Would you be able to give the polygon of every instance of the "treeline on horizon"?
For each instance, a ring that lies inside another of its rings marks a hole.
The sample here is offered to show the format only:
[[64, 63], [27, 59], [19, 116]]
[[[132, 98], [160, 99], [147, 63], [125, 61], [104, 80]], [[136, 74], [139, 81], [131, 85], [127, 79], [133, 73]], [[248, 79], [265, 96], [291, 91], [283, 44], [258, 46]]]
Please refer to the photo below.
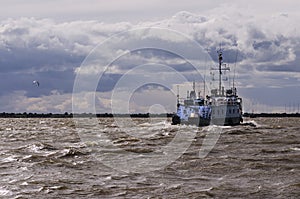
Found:
[[[173, 113], [167, 113], [155, 114], [145, 113], [123, 114], [101, 113], [97, 114], [87, 113], [77, 113], [75, 114], [66, 112], [64, 113], [26, 113], [28, 112], [20, 113], [9, 113], [3, 112], [1, 113], [0, 114], [0, 118], [62, 118], [83, 117], [97, 117], [101, 118], [102, 117], [106, 118], [113, 117], [125, 117], [140, 118], [161, 117], [171, 117], [175, 114]], [[248, 117], [252, 118], [259, 117], [300, 117], [300, 113], [245, 113], [244, 112], [243, 117]]]
[[259, 117], [300, 117], [300, 113], [245, 113], [244, 112], [243, 117], [248, 117], [252, 118]]
[[97, 114], [89, 113], [77, 113], [75, 114], [66, 112], [64, 113], [26, 113], [28, 112], [20, 113], [9, 113], [3, 112], [1, 113], [0, 114], [0, 118], [64, 118], [83, 117], [107, 117], [105, 118], [114, 117], [129, 117], [140, 118], [159, 117], [172, 117], [174, 113], [151, 114], [149, 113], [142, 113], [126, 114], [122, 114], [102, 113]]

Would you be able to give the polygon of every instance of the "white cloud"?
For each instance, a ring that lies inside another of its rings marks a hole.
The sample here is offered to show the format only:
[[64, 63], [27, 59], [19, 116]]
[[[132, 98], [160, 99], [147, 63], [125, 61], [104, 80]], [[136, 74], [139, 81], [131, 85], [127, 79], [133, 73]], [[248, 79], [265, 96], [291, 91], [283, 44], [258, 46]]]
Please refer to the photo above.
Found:
[[[210, 48], [212, 57], [216, 60], [216, 53], [214, 52], [220, 43], [225, 50], [225, 62], [229, 62], [233, 66], [237, 50], [239, 51], [236, 72], [238, 85], [243, 88], [255, 88], [259, 86], [290, 89], [299, 82], [300, 33], [297, 28], [300, 17], [292, 7], [291, 10], [279, 9], [282, 4], [274, 0], [274, 8], [266, 8], [268, 12], [264, 15], [262, 11], [255, 12], [253, 5], [238, 7], [240, 3], [224, 4], [199, 14], [186, 11], [179, 12], [172, 17], [166, 17], [162, 20], [152, 20], [136, 23], [126, 20], [115, 23], [105, 23], [100, 20], [88, 20], [56, 21], [52, 19], [21, 18], [7, 19], [0, 22], [0, 56], [1, 72], [12, 73], [29, 73], [36, 74], [40, 72], [63, 71], [70, 70], [78, 74], [78, 68], [83, 60], [96, 45], [103, 42], [111, 36], [124, 31], [147, 27], [169, 29], [179, 32], [196, 41], [205, 48]], [[101, 65], [117, 58], [120, 54], [124, 56], [112, 63], [111, 73], [122, 73], [134, 66], [151, 62], [177, 66], [182, 72], [187, 69], [184, 60], [177, 57], [157, 52], [153, 54], [145, 51], [140, 53], [130, 53], [129, 49], [146, 43], [150, 46], [156, 43], [172, 44], [174, 49], [181, 48], [195, 60], [199, 53], [192, 51], [185, 42], [178, 37], [169, 35], [167, 31], [163, 31], [159, 34], [151, 32], [152, 28], [147, 31], [127, 32], [126, 37], [111, 43], [114, 51], [106, 50], [98, 57]], [[62, 97], [68, 94], [61, 91], [35, 98], [27, 96], [27, 92], [16, 91], [13, 87], [11, 92], [15, 99], [14, 103], [26, 102], [27, 111], [61, 111], [65, 109], [70, 112], [69, 101]], [[125, 8], [116, 8], [117, 3], [115, 2], [105, 4], [105, 10], [128, 10], [133, 9], [134, 0]], [[91, 68], [83, 68], [80, 72], [85, 74], [96, 73], [100, 65], [91, 65]], [[7, 109], [18, 111], [23, 107], [6, 105]], [[74, 3], [72, 11], [88, 9], [79, 7], [82, 3], [77, 5]], [[148, 2], [139, 4], [153, 6], [154, 4]], [[94, 4], [99, 9], [99, 4], [94, 1], [89, 1]], [[62, 6], [71, 3], [64, 0]], [[57, 74], [49, 74], [49, 80]], [[208, 2], [205, 7], [213, 7]], [[49, 90], [59, 90], [50, 86]], [[49, 7], [56, 5], [48, 2]], [[9, 99], [2, 96], [5, 102]], [[190, 2], [194, 6], [198, 4]], [[173, 5], [178, 6], [178, 2]], [[60, 81], [65, 81], [62, 77]]]
[[2, 111], [13, 110], [13, 112], [18, 112], [23, 113], [21, 112], [43, 113], [51, 112], [56, 113], [63, 113], [67, 111], [71, 111], [71, 101], [70, 94], [64, 95], [57, 94], [48, 96], [32, 97], [30, 97], [26, 96], [26, 92], [24, 91], [15, 91], [8, 95], [2, 96], [0, 98], [2, 103], [1, 104], [1, 109]]
[[[236, 45], [241, 52], [242, 60], [241, 65], [253, 64], [257, 66], [266, 65], [282, 65], [296, 60], [296, 50], [299, 45], [299, 40], [300, 34], [295, 31], [297, 24], [297, 16], [288, 16], [280, 14], [273, 17], [257, 17], [241, 9], [237, 12], [235, 11], [236, 7], [230, 7], [225, 9], [216, 9], [216, 13], [206, 16], [193, 14], [186, 12], [180, 12], [169, 19], [151, 23], [146, 22], [134, 25], [128, 22], [124, 22], [109, 24], [97, 21], [78, 21], [58, 23], [48, 19], [39, 20], [32, 18], [11, 19], [0, 22], [0, 50], [13, 52], [17, 50], [22, 51], [32, 51], [28, 56], [34, 57], [34, 53], [46, 53], [55, 55], [59, 53], [72, 60], [79, 56], [84, 57], [97, 45], [114, 34], [140, 27], [153, 27], [166, 28], [177, 31], [184, 34], [200, 43], [204, 47], [208, 47], [214, 49], [221, 43], [225, 49], [236, 49]], [[149, 31], [141, 31], [136, 35], [137, 32], [128, 32], [128, 38], [122, 40], [124, 49], [118, 49], [126, 52], [126, 45], [130, 46], [134, 42], [139, 42], [142, 40], [149, 40], [149, 43], [154, 42], [161, 42], [161, 40], [167, 40], [180, 43], [180, 37], [171, 37], [168, 31], [162, 31], [159, 36], [156, 31], [153, 35], [150, 28]]]
[[[56, 90], [52, 90], [50, 95], [44, 95], [37, 97], [28, 97], [25, 91], [16, 91], [4, 96], [0, 96], [0, 101], [1, 107], [0, 111], [5, 112], [8, 110], [13, 110], [13, 112], [17, 112], [21, 113], [25, 112], [30, 113], [50, 113], [48, 112], [57, 113], [72, 112], [72, 94], [63, 94]], [[84, 92], [77, 95], [80, 96], [80, 103], [77, 103], [77, 110], [80, 110], [80, 113], [87, 112], [85, 113], [93, 112], [92, 109], [95, 100], [96, 111], [104, 112], [110, 110], [110, 103], [107, 102], [110, 100], [102, 97], [99, 99], [100, 93], [90, 92]], [[96, 95], [96, 98], [93, 97]]]

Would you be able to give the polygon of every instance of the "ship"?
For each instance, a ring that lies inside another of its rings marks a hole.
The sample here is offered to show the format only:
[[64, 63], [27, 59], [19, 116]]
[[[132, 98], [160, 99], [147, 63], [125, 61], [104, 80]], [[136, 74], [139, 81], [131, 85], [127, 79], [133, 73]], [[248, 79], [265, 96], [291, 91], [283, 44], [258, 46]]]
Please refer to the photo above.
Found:
[[243, 121], [242, 112], [242, 98], [237, 95], [237, 89], [235, 86], [233, 80], [233, 84], [230, 89], [225, 89], [222, 85], [222, 76], [225, 71], [229, 71], [230, 69], [223, 61], [223, 54], [222, 49], [217, 50], [218, 56], [218, 67], [212, 69], [218, 71], [218, 88], [212, 89], [209, 96], [208, 94], [204, 97], [200, 97], [200, 91], [197, 96], [195, 88], [195, 82], [193, 82], [193, 88], [191, 92], [187, 91], [187, 97], [183, 99], [179, 97], [179, 90], [177, 96], [177, 112], [173, 114], [172, 119], [172, 124], [174, 125], [181, 124], [203, 126], [214, 125], [220, 125], [224, 126], [231, 125], [240, 125]]

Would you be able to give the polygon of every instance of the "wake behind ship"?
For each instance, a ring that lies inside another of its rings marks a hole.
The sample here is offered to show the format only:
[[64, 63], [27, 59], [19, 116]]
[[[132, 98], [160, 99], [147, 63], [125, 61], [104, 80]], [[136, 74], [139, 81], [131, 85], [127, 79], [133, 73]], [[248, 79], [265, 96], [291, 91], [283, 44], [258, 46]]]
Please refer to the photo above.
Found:
[[200, 93], [197, 97], [195, 89], [195, 82], [193, 82], [193, 89], [190, 93], [188, 90], [187, 98], [181, 100], [177, 94], [177, 112], [173, 115], [172, 120], [172, 124], [184, 124], [202, 126], [206, 126], [211, 124], [222, 125], [236, 125], [240, 124], [243, 120], [242, 115], [242, 98], [238, 97], [236, 88], [234, 85], [230, 88], [225, 90], [222, 84], [222, 77], [223, 71], [230, 70], [223, 62], [222, 50], [221, 49], [218, 51], [219, 65], [217, 69], [219, 75], [218, 82], [219, 80], [219, 85], [218, 89], [212, 89], [211, 94], [201, 98]]

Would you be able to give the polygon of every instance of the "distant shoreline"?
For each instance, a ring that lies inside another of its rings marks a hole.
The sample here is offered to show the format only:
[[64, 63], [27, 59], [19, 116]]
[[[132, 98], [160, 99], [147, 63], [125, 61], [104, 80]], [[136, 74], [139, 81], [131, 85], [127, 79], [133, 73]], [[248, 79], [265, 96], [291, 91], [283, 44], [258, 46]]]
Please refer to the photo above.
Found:
[[259, 117], [300, 117], [300, 113], [245, 113], [244, 112], [243, 117], [248, 117], [252, 118]]
[[0, 118], [74, 118], [72, 117], [81, 118], [79, 117], [86, 118], [90, 118], [94, 117], [103, 118], [124, 117], [141, 118], [160, 117], [172, 117], [174, 113], [156, 114], [145, 113], [129, 114], [121, 114], [101, 113], [97, 114], [87, 113], [77, 113], [75, 114], [66, 112], [64, 113], [25, 113], [27, 112], [21, 113], [10, 113], [2, 112], [4, 113], [0, 113]]
[[[75, 114], [66, 112], [64, 113], [25, 113], [27, 112], [21, 113], [9, 113], [3, 112], [1, 113], [0, 114], [0, 118], [74, 118], [72, 117], [81, 118], [79, 117], [86, 118], [90, 118], [94, 117], [103, 118], [122, 117], [141, 118], [163, 117], [172, 117], [173, 113], [152, 114], [148, 113], [123, 114], [100, 113], [99, 114], [85, 113]], [[300, 117], [300, 113], [245, 113], [244, 112], [243, 117], [253, 118], [260, 117]]]

